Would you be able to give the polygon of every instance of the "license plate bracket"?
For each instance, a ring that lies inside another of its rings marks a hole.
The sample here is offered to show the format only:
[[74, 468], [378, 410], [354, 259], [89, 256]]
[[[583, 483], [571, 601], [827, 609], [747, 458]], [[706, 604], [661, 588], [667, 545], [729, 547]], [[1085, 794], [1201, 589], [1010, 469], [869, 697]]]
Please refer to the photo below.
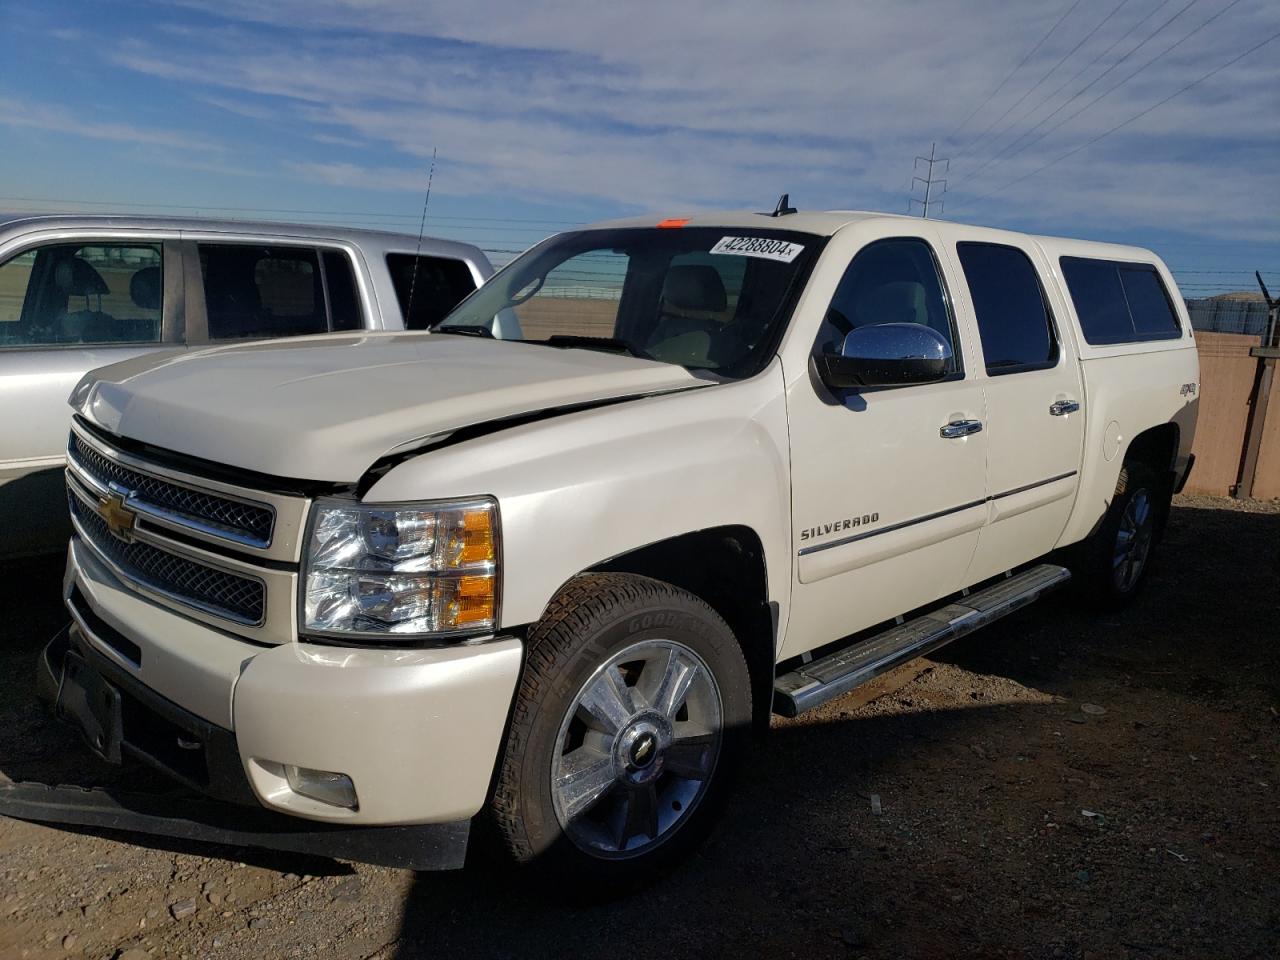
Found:
[[80, 731], [90, 749], [102, 759], [113, 764], [121, 764], [122, 724], [121, 696], [118, 689], [107, 681], [78, 654], [69, 650], [65, 656], [55, 709], [58, 717], [69, 722]]

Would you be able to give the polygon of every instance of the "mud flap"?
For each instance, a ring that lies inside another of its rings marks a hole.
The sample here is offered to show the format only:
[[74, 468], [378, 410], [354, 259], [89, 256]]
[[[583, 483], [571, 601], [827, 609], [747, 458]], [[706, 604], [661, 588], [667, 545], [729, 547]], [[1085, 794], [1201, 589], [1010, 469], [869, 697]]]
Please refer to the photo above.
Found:
[[438, 824], [376, 827], [348, 827], [310, 822], [274, 813], [190, 796], [162, 796], [26, 782], [0, 784], [0, 815], [47, 824], [65, 824], [154, 835], [226, 846], [259, 848], [423, 871], [459, 869], [463, 866], [469, 836], [470, 820]]

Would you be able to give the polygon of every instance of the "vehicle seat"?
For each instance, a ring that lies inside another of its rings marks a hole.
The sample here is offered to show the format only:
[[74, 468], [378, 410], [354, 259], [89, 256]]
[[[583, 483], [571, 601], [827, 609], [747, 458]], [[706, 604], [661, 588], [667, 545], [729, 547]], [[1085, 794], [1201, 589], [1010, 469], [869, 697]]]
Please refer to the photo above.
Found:
[[[110, 337], [108, 328], [113, 319], [101, 311], [101, 297], [109, 292], [109, 288], [99, 272], [87, 261], [80, 257], [72, 257], [58, 263], [54, 270], [54, 283], [61, 296], [65, 298], [66, 306], [54, 321], [55, 342], [102, 342]], [[71, 299], [84, 297], [84, 309], [72, 311], [71, 307], [80, 306]], [[90, 298], [96, 298], [96, 304], [91, 304]]]
[[690, 264], [670, 267], [666, 275], [660, 301], [658, 321], [646, 345], [647, 351], [658, 360], [702, 366], [717, 366], [746, 350], [739, 337], [724, 332], [724, 315], [728, 307], [726, 289], [719, 273], [713, 266]]
[[240, 339], [265, 335], [266, 324], [260, 293], [251, 269], [246, 277], [240, 270], [229, 269], [216, 275], [211, 269], [205, 278], [205, 284], [209, 337], [214, 340], [229, 339]]

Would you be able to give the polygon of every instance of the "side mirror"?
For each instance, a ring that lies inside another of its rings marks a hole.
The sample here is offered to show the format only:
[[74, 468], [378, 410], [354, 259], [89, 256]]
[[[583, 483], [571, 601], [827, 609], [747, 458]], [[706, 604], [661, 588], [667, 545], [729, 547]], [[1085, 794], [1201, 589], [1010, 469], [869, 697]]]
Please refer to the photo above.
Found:
[[952, 354], [951, 346], [943, 336], [928, 326], [914, 323], [888, 323], [855, 328], [845, 337], [840, 354], [820, 354], [816, 359], [820, 378], [831, 389], [844, 389], [860, 387], [895, 386], [935, 382], [946, 377], [950, 369]]

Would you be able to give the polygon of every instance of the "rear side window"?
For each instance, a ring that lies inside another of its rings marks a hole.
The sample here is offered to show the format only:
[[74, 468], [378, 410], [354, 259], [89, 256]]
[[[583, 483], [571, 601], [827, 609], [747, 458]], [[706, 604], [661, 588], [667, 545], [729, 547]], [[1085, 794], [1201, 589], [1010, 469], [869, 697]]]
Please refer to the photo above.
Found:
[[1179, 336], [1181, 332], [1179, 324], [1159, 276], [1153, 268], [1138, 266], [1122, 265], [1119, 271], [1135, 332], [1140, 339], [1159, 339]]
[[283, 337], [328, 332], [328, 325], [318, 254], [314, 248], [270, 246], [251, 244], [199, 244], [199, 252], [204, 284], [209, 340]]
[[476, 287], [467, 263], [456, 259], [396, 253], [387, 254], [387, 263], [404, 321], [405, 328], [412, 330], [425, 329], [442, 319]]
[[1160, 277], [1152, 265], [1086, 258], [1064, 257], [1059, 261], [1086, 340], [1089, 344], [1100, 345], [1179, 338], [1182, 331]]
[[957, 249], [978, 321], [987, 374], [993, 376], [1052, 367], [1058, 360], [1058, 345], [1037, 272], [1026, 254], [1014, 247], [984, 243], [958, 243]]
[[329, 308], [331, 319], [331, 329], [335, 331], [359, 330], [365, 327], [359, 306], [355, 278], [348, 255], [338, 250], [327, 250], [322, 255], [325, 281], [329, 299]]
[[49, 244], [23, 253], [0, 265], [0, 346], [34, 346], [136, 344], [155, 343], [161, 341], [163, 284], [162, 244], [102, 242]]
[[337, 250], [253, 244], [201, 244], [199, 248], [210, 340], [273, 338], [324, 333], [334, 330], [362, 329], [363, 325], [351, 263], [347, 255]]

